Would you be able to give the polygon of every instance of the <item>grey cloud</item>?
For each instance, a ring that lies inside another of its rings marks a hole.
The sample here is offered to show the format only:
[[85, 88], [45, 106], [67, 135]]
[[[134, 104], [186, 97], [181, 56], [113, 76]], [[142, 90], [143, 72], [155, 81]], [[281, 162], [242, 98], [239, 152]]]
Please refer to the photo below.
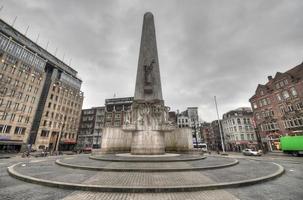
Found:
[[154, 12], [163, 92], [166, 103], [174, 109], [182, 110], [189, 106], [199, 106], [201, 118], [208, 121], [216, 119], [213, 96], [217, 96], [221, 114], [240, 106], [249, 106], [248, 99], [253, 95], [258, 83], [265, 83], [268, 75], [273, 75], [278, 71], [285, 71], [302, 62], [303, 48], [303, 20], [300, 14], [303, 8], [303, 2], [299, 0], [286, 1], [280, 0], [255, 1], [245, 0], [220, 1], [216, 0], [203, 1], [193, 0], [184, 1], [180, 0], [142, 0], [84, 1], [58, 0], [50, 1], [28, 0], [7, 0], [2, 2], [5, 7], [0, 13], [1, 18], [10, 23], [15, 15], [19, 15], [15, 26], [23, 33], [28, 23], [32, 25], [27, 35], [34, 40], [40, 32], [39, 44], [45, 47], [46, 41], [50, 41], [49, 51], [53, 52], [58, 47], [57, 56], [61, 59], [64, 51], [66, 55], [65, 62], [72, 58], [72, 65], [79, 73], [83, 80], [83, 90], [85, 94], [84, 108], [105, 104], [103, 99], [113, 97], [114, 93], [118, 96], [133, 96], [142, 25], [142, 19], [144, 12], [149, 11]]

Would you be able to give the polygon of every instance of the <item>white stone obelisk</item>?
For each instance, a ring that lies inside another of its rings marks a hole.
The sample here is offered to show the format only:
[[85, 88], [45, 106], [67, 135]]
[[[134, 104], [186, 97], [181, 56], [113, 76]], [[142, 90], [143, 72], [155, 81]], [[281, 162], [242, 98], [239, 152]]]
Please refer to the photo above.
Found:
[[163, 101], [161, 83], [158, 57], [154, 21], [152, 13], [148, 12], [144, 16], [138, 65], [135, 90], [134, 101], [132, 108], [134, 122], [136, 129], [132, 134], [131, 154], [165, 154], [164, 133], [162, 129], [163, 124], [167, 121], [165, 116], [167, 111]]

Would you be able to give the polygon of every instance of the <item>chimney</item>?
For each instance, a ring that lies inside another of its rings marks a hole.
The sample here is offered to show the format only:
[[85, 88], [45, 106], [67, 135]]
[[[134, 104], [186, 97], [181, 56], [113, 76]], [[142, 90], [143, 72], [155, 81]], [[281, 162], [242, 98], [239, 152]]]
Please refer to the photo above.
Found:
[[274, 78], [272, 76], [268, 76], [268, 81], [270, 81]]

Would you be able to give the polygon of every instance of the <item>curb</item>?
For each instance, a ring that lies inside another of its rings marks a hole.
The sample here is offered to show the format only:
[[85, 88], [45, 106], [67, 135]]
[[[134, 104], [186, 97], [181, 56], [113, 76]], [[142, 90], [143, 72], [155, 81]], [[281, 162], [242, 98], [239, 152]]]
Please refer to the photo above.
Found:
[[22, 163], [17, 163], [7, 168], [8, 172], [11, 176], [23, 181], [42, 185], [47, 186], [65, 189], [78, 190], [91, 191], [106, 192], [135, 193], [156, 192], [154, 193], [167, 192], [181, 192], [192, 191], [211, 190], [227, 188], [232, 188], [236, 187], [252, 185], [258, 183], [268, 181], [280, 176], [285, 172], [284, 168], [280, 165], [276, 163], [272, 163], [277, 166], [278, 166], [278, 170], [272, 174], [265, 176], [257, 178], [241, 181], [226, 182], [220, 183], [201, 185], [194, 185], [190, 186], [186, 185], [180, 186], [173, 186], [151, 187], [147, 187], [141, 186], [137, 187], [123, 186], [119, 186], [95, 185], [80, 184], [52, 181], [41, 179], [21, 174], [14, 169], [14, 167]]
[[165, 160], [165, 158], [163, 159], [146, 159], [145, 157], [145, 160], [141, 159], [122, 159], [122, 157], [118, 159], [114, 159], [98, 157], [94, 156], [91, 155], [90, 157], [89, 155], [89, 159], [96, 160], [106, 161], [117, 162], [175, 162], [192, 161], [201, 160], [206, 158], [206, 156], [201, 156], [196, 158], [192, 158], [176, 159], [171, 159]]
[[57, 159], [55, 163], [58, 165], [71, 168], [78, 169], [86, 170], [101, 171], [106, 171], [125, 172], [170, 172], [187, 171], [191, 171], [208, 170], [222, 168], [233, 166], [238, 164], [239, 162], [238, 160], [234, 159], [233, 158], [233, 162], [225, 164], [219, 165], [210, 166], [202, 167], [182, 168], [160, 168], [156, 169], [152, 168], [143, 168], [139, 169], [133, 168], [114, 168], [100, 167], [84, 166], [69, 164], [62, 162], [58, 159]]

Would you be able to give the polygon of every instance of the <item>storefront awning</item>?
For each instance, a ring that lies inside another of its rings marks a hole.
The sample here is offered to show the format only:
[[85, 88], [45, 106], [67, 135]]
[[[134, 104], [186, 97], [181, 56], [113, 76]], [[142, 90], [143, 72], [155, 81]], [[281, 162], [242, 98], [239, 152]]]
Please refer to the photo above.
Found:
[[0, 140], [0, 144], [4, 145], [2, 144], [16, 145], [22, 145], [23, 143], [23, 141], [21, 140]]

